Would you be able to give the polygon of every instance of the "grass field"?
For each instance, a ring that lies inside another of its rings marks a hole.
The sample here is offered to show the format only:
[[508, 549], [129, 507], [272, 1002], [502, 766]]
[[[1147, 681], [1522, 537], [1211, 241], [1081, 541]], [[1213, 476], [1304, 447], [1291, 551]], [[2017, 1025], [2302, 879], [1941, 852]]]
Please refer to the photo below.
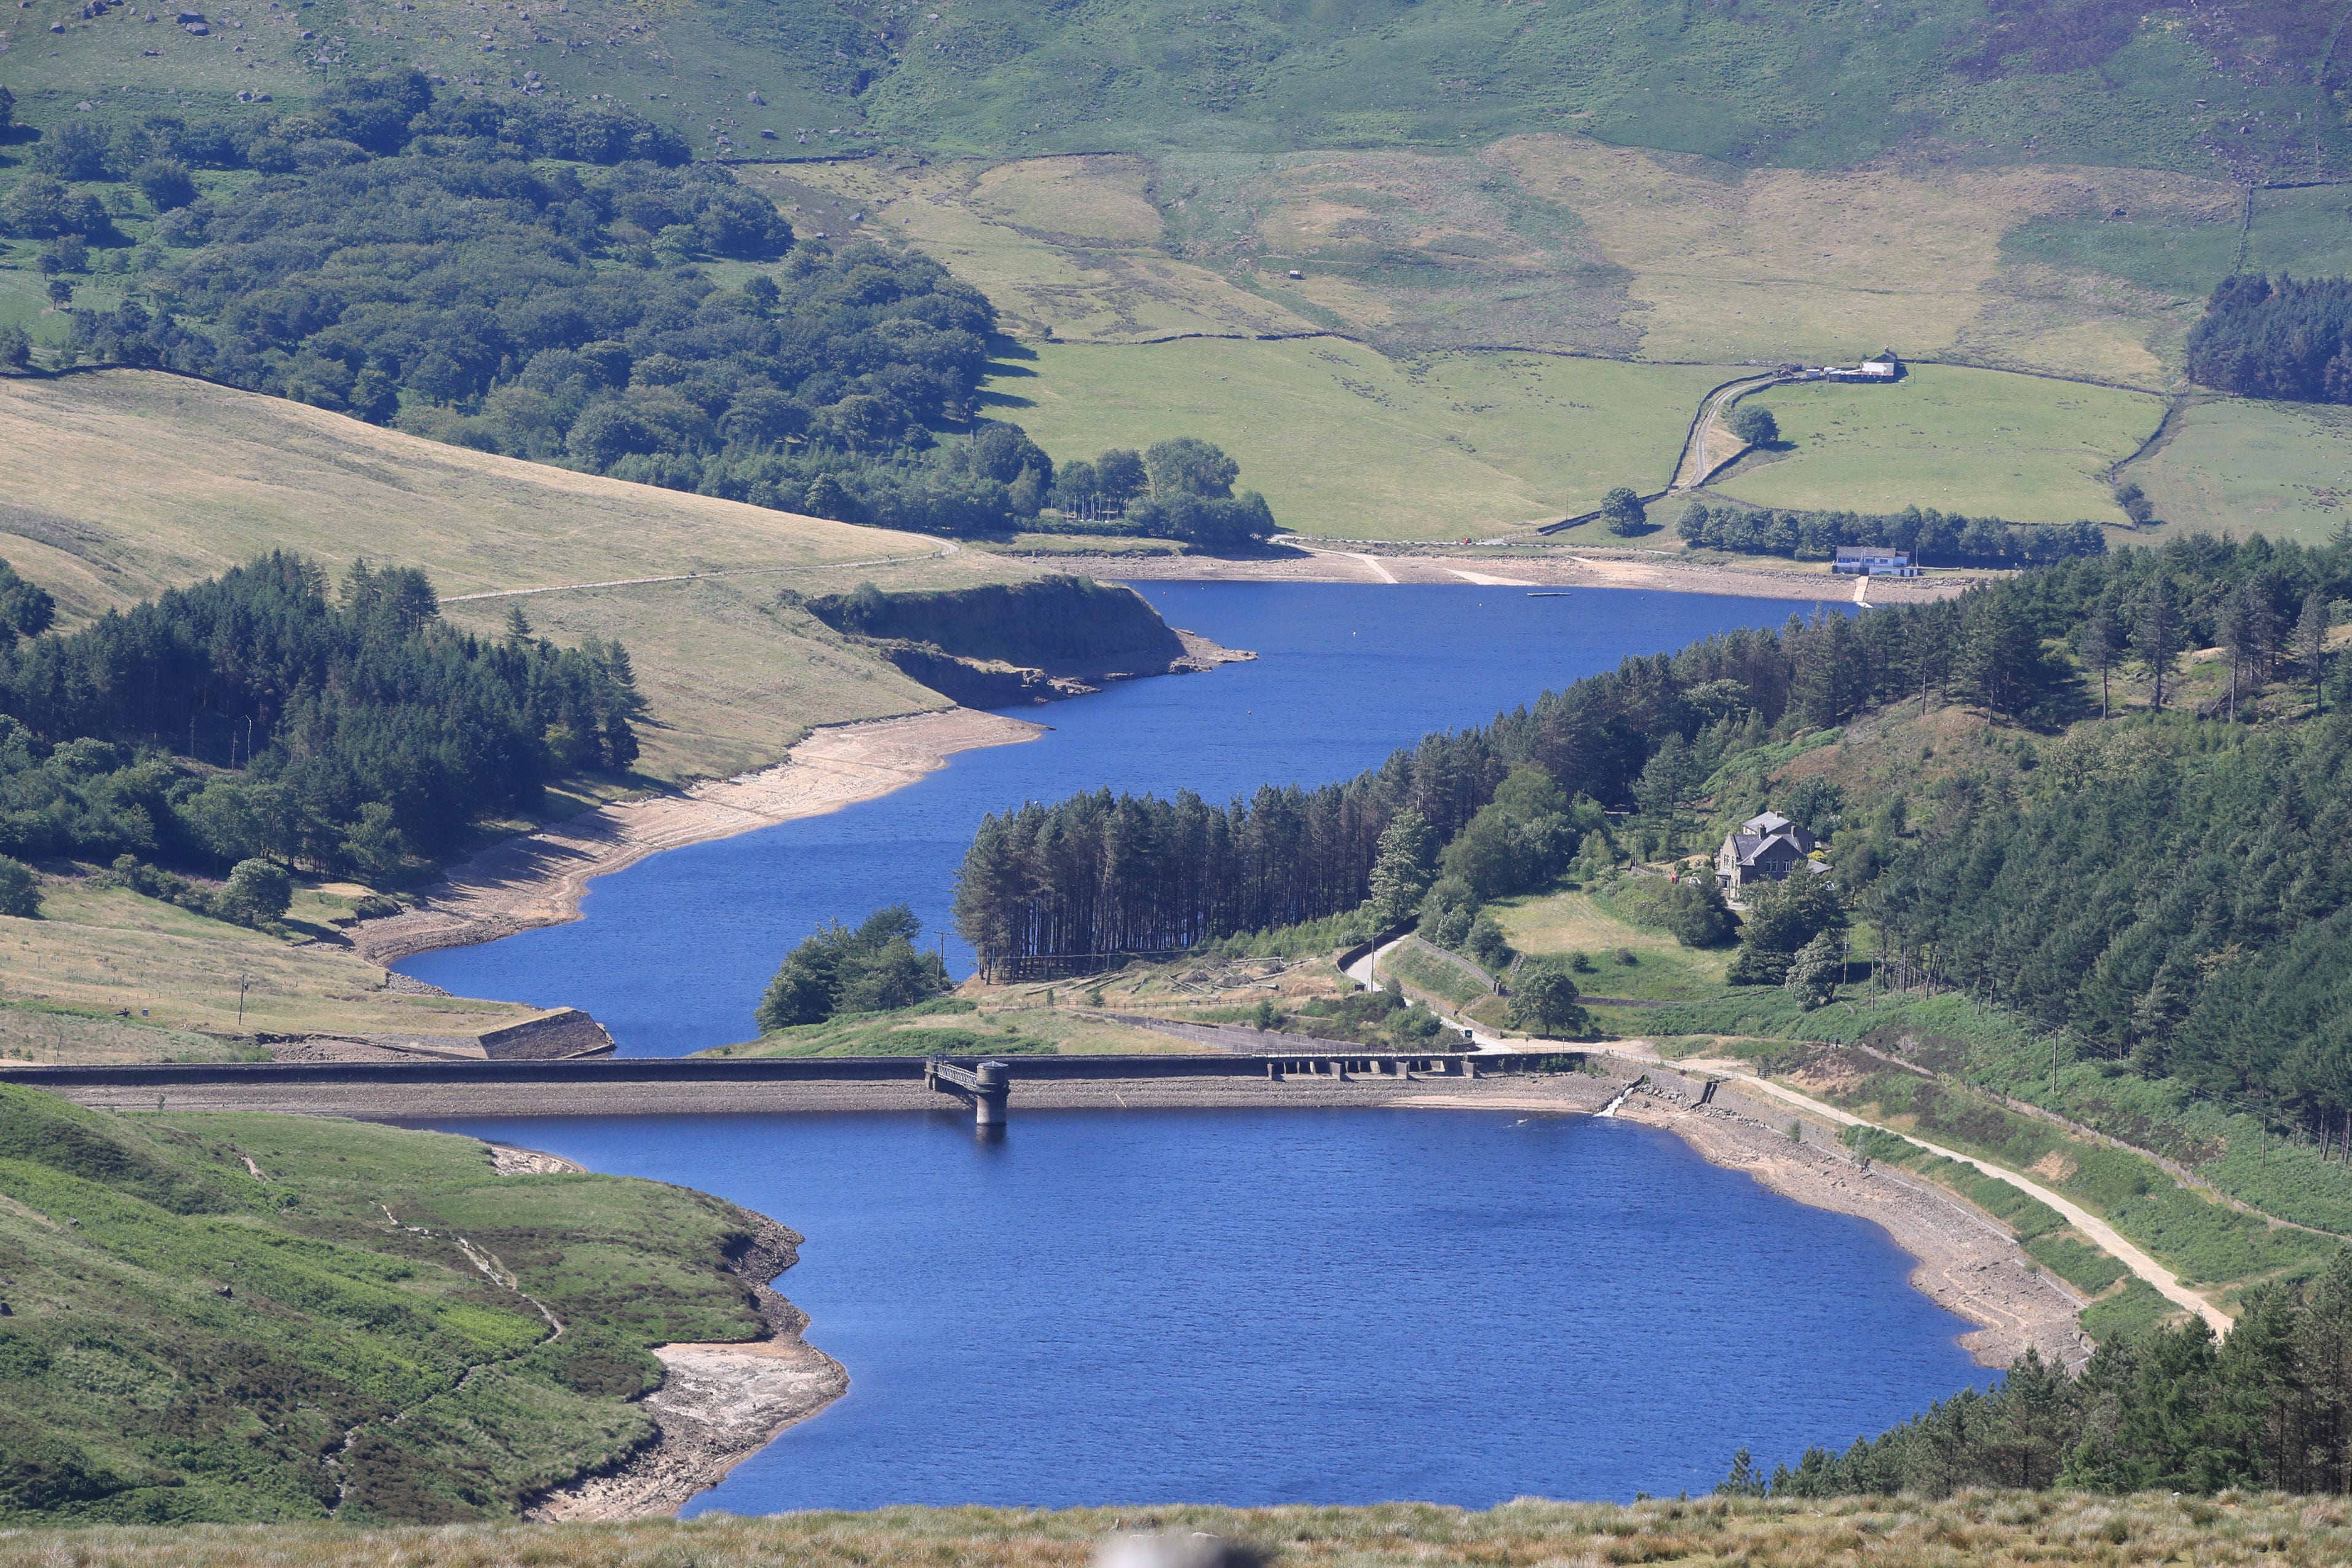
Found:
[[[0, 1057], [17, 1061], [92, 1063], [204, 1062], [266, 1059], [267, 1050], [187, 1031], [151, 1026], [141, 1019], [118, 1017], [115, 1009], [73, 1008], [46, 1003], [0, 1001]], [[0, 927], [0, 944], [5, 944], [16, 932]]]
[[[384, 989], [384, 972], [339, 946], [305, 945], [205, 917], [125, 889], [99, 889], [53, 880], [44, 888], [42, 920], [0, 917], [0, 998], [106, 1013], [126, 1013], [150, 1030], [210, 1031], [224, 1034], [336, 1032], [468, 1035], [521, 1021], [537, 1009], [508, 1003], [407, 994]], [[86, 1028], [49, 1024], [35, 1016], [0, 1028], [12, 1054], [40, 1059], [95, 1060], [98, 1055], [162, 1059], [186, 1047], [173, 1037], [100, 1042]]]
[[[996, 300], [1016, 335], [1126, 342], [1189, 331], [1227, 335], [1335, 330], [1397, 355], [1499, 344], [1707, 363], [1847, 360], [1891, 344], [1906, 353], [2169, 387], [2179, 374], [2183, 333], [2236, 254], [2241, 194], [2225, 181], [2158, 172], [2043, 165], [1947, 172], [1760, 170], [1563, 135], [1521, 135], [1454, 153], [1380, 149], [1254, 153], [1226, 151], [919, 165], [877, 160], [743, 170], [811, 229], [885, 234], [922, 245]], [[2336, 261], [2342, 239], [2287, 193], [2263, 193], [2254, 231], [2282, 264], [2307, 273]]]
[[[947, 587], [1023, 577], [1028, 569], [975, 551], [940, 556], [942, 542], [806, 518], [442, 446], [292, 403], [153, 373], [110, 372], [54, 378], [0, 377], [0, 553], [58, 596], [68, 616], [89, 616], [280, 547], [310, 554], [339, 574], [355, 557], [427, 568], [452, 622], [489, 631], [519, 603], [538, 631], [569, 644], [589, 634], [624, 640], [652, 709], [640, 768], [654, 777], [722, 776], [774, 762], [812, 725], [939, 708], [944, 700], [776, 599], [777, 590], [842, 591], [868, 577], [885, 587]], [[466, 595], [573, 584], [609, 584], [694, 573], [713, 577], [467, 601]]]
[[989, 295], [1008, 331], [1030, 340], [1050, 335], [1070, 342], [1129, 342], [1190, 333], [1248, 336], [1317, 331], [1327, 324], [1241, 286], [1226, 271], [1172, 254], [1163, 242], [1163, 219], [1149, 197], [1155, 171], [1139, 159], [1100, 157], [990, 165], [975, 163], [918, 165], [883, 161], [743, 168], [740, 177], [775, 200], [800, 230], [827, 234], [868, 233], [915, 245]]
[[1404, 983], [1438, 997], [1456, 1008], [1465, 1008], [1490, 999], [1495, 993], [1462, 968], [1433, 953], [1408, 943], [1390, 951], [1381, 960], [1381, 968], [1399, 976]]
[[755, 1338], [764, 1328], [724, 1260], [759, 1225], [734, 1205], [671, 1185], [597, 1175], [500, 1176], [477, 1141], [303, 1117], [128, 1115], [88, 1111], [31, 1089], [0, 1087], [0, 1249], [8, 1259], [0, 1446], [7, 1459], [0, 1518], [130, 1522], [324, 1519], [386, 1522], [510, 1516], [522, 1497], [624, 1457], [651, 1436], [649, 1418], [630, 1401], [653, 1384], [655, 1344]]
[[1083, 1004], [1087, 986], [1062, 986], [1049, 1004], [1042, 988], [1014, 988], [986, 994], [986, 1004], [958, 996], [904, 1012], [860, 1016], [780, 1031], [751, 1041], [700, 1053], [716, 1056], [912, 1056], [986, 1054], [1160, 1054], [1182, 1052], [1189, 1047], [1170, 1037], [1081, 1016], [1068, 1009]]
[[[481, 86], [499, 93], [529, 70], [540, 71], [551, 92], [613, 95], [688, 133], [698, 153], [716, 152], [720, 132], [740, 146], [802, 151], [796, 132], [809, 127], [818, 147], [854, 144], [831, 132], [860, 126], [856, 100], [837, 90], [856, 70], [820, 42], [866, 51], [872, 36], [821, 5], [786, 16], [743, 4], [643, 8], [622, 0], [557, 0], [500, 12], [455, 0], [320, 0], [285, 7], [231, 0], [202, 38], [121, 9], [88, 20], [60, 0], [37, 0], [13, 14], [16, 37], [5, 72], [23, 121], [45, 125], [73, 116], [84, 102], [97, 117], [129, 122], [145, 112], [262, 117], [286, 112], [342, 72], [414, 65], [458, 87]], [[269, 95], [268, 104], [238, 104], [238, 91]], [[67, 24], [61, 36], [45, 33], [54, 21]]]
[[1580, 991], [1595, 995], [1662, 1000], [1716, 994], [1721, 987], [1730, 950], [1689, 949], [1666, 931], [1631, 921], [1620, 913], [1602, 892], [1577, 889], [1505, 900], [1493, 907], [1512, 945], [1529, 955], [1562, 958], [1580, 952], [1590, 958], [1591, 969], [1571, 973]]
[[1061, 1510], [893, 1508], [872, 1513], [810, 1512], [752, 1520], [715, 1512], [687, 1522], [648, 1520], [616, 1525], [460, 1525], [428, 1531], [295, 1526], [191, 1530], [20, 1531], [0, 1535], [0, 1568], [47, 1568], [62, 1560], [115, 1568], [362, 1568], [395, 1561], [405, 1568], [485, 1568], [514, 1563], [549, 1568], [762, 1568], [783, 1561], [804, 1568], [1084, 1568], [1108, 1533], [1139, 1528], [1211, 1534], [1254, 1547], [1278, 1568], [1491, 1568], [1541, 1563], [1749, 1564], [1754, 1568], [2025, 1568], [2029, 1565], [2193, 1563], [2208, 1568], [2318, 1568], [2352, 1555], [2352, 1510], [2341, 1500], [2228, 1494], [2215, 1500], [2155, 1494], [2113, 1499], [2071, 1494], [1968, 1493], [1941, 1502], [1916, 1498], [1774, 1501], [1710, 1498], [1612, 1505], [1519, 1500], [1480, 1512], [1406, 1502], [1360, 1508], [1291, 1507], [1246, 1510], [1186, 1506]]
[[2197, 530], [2323, 543], [2352, 515], [2352, 411], [2336, 406], [2215, 398], [2188, 405], [2165, 444], [2125, 470], [2125, 477], [2141, 485], [2166, 525], [2158, 534]]
[[1517, 354], [1446, 355], [1401, 363], [1345, 340], [1269, 342], [1190, 341], [1144, 346], [1026, 345], [1034, 357], [1002, 361], [988, 395], [992, 412], [1020, 423], [1059, 458], [1088, 456], [1109, 446], [1139, 446], [1177, 435], [1198, 435], [1223, 445], [1242, 464], [1241, 485], [1263, 490], [1284, 526], [1328, 537], [1402, 540], [1492, 535], [1591, 508], [1615, 484], [1653, 489], [1666, 482], [1699, 396], [1723, 376], [1716, 371]]
[[1937, 365], [1916, 367], [1894, 386], [1819, 384], [1777, 388], [1752, 400], [1773, 410], [1790, 450], [1768, 462], [1737, 468], [1715, 489], [1762, 505], [1892, 512], [1910, 504], [2023, 522], [2125, 521], [2104, 476], [2111, 465], [2130, 455], [2160, 422], [2164, 405], [2154, 396], [2002, 373]]

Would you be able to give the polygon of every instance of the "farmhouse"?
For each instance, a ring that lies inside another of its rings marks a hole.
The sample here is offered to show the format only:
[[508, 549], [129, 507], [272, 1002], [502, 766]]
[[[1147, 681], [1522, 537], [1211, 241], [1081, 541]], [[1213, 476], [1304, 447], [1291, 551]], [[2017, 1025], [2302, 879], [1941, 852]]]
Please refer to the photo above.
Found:
[[1831, 365], [1801, 372], [1801, 379], [1817, 379], [1845, 383], [1888, 384], [1901, 379], [1906, 372], [1903, 363], [1893, 350], [1887, 348], [1875, 357], [1856, 365]]
[[1728, 890], [1766, 881], [1785, 879], [1798, 866], [1809, 865], [1807, 858], [1819, 842], [1806, 828], [1769, 810], [1748, 820], [1725, 838], [1717, 857], [1716, 872], [1719, 887]]
[[1908, 552], [1885, 546], [1838, 546], [1832, 568], [1833, 574], [1873, 576], [1916, 577], [1920, 573]]

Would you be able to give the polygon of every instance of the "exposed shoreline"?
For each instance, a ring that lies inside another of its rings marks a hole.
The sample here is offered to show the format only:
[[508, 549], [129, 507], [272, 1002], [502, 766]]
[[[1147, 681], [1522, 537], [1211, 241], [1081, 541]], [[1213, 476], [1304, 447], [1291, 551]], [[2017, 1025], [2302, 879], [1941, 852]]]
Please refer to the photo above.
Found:
[[1915, 1261], [1909, 1286], [1944, 1309], [1979, 1326], [1958, 1341], [1981, 1366], [2003, 1371], [2030, 1346], [2049, 1364], [2078, 1370], [2095, 1349], [2077, 1322], [2084, 1301], [2032, 1262], [2009, 1231], [1950, 1194], [1910, 1174], [1876, 1166], [1865, 1169], [1810, 1145], [1797, 1145], [1764, 1124], [1731, 1112], [1687, 1106], [1648, 1091], [1635, 1093], [1616, 1115], [1673, 1132], [1712, 1164], [1743, 1172], [1767, 1188], [1797, 1203], [1871, 1221]]
[[1924, 603], [1956, 595], [1987, 575], [1961, 571], [1911, 579], [1842, 577], [1798, 567], [1685, 562], [1665, 554], [1575, 554], [1561, 547], [1464, 556], [1416, 552], [1427, 547], [1395, 546], [1406, 553], [1356, 552], [1335, 542], [1295, 544], [1288, 552], [1247, 558], [1188, 555], [1021, 556], [1017, 559], [1106, 580], [1477, 585], [1507, 589], [1612, 588], [1781, 599], [1801, 603], [1855, 603], [1856, 583], [1866, 581], [1865, 601], [1874, 604]]
[[677, 794], [601, 806], [565, 821], [502, 841], [454, 868], [423, 891], [417, 908], [352, 928], [349, 938], [362, 957], [380, 965], [430, 950], [478, 943], [579, 919], [579, 903], [590, 879], [618, 871], [660, 851], [723, 838], [880, 797], [946, 765], [949, 756], [966, 750], [1030, 741], [1047, 731], [1044, 725], [963, 708], [820, 728], [792, 748], [783, 763], [731, 779], [698, 783]]
[[[1592, 1115], [1641, 1081], [1617, 1115], [1675, 1133], [1709, 1163], [1738, 1170], [1792, 1201], [1870, 1220], [1916, 1262], [1909, 1282], [1925, 1296], [1979, 1327], [1960, 1342], [1986, 1367], [2004, 1367], [2030, 1344], [2055, 1364], [2078, 1365], [2091, 1352], [2074, 1318], [2084, 1303], [2030, 1259], [2008, 1230], [1942, 1189], [1885, 1165], [1861, 1166], [1817, 1124], [1801, 1143], [1788, 1137], [1793, 1116], [1769, 1109], [1748, 1115], [1737, 1089], [1720, 1089], [1711, 1104], [1696, 1105], [1677, 1074], [1616, 1058], [1610, 1072], [1479, 1078], [1295, 1077], [1280, 1081], [1229, 1077], [1015, 1080], [1013, 1123], [1029, 1111], [1174, 1109], [1317, 1109], [1484, 1110]], [[175, 1109], [347, 1116], [417, 1124], [468, 1116], [890, 1112], [926, 1114], [968, 1128], [971, 1114], [960, 1102], [926, 1089], [919, 1079], [659, 1083], [622, 1081], [416, 1086], [389, 1104], [381, 1084], [192, 1085], [172, 1092]], [[145, 1091], [95, 1088], [61, 1091], [85, 1105], [139, 1104]]]
[[771, 1287], [771, 1281], [795, 1263], [801, 1237], [763, 1215], [751, 1246], [729, 1265], [750, 1287], [769, 1333], [751, 1342], [663, 1344], [651, 1352], [666, 1367], [664, 1382], [641, 1403], [656, 1426], [656, 1439], [605, 1473], [583, 1477], [543, 1495], [525, 1511], [532, 1521], [615, 1521], [673, 1513], [793, 1426], [816, 1415], [848, 1389], [847, 1370], [802, 1338], [809, 1317]]

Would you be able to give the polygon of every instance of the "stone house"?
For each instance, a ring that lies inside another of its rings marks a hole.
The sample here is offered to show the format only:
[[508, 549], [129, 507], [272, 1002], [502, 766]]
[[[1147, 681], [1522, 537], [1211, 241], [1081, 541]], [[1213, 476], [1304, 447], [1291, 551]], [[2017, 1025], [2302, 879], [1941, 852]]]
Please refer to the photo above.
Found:
[[1727, 891], [1765, 881], [1784, 879], [1798, 867], [1810, 865], [1807, 858], [1819, 842], [1805, 827], [1769, 810], [1747, 821], [1725, 838], [1716, 858], [1716, 873], [1719, 887]]

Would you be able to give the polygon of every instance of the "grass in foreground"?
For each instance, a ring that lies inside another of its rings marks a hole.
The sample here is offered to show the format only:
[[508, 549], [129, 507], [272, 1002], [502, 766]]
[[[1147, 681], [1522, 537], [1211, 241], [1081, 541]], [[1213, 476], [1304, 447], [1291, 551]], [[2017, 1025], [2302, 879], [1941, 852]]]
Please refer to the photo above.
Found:
[[724, 1261], [759, 1229], [757, 1217], [715, 1198], [657, 1184], [598, 1175], [500, 1176], [476, 1141], [303, 1117], [99, 1114], [30, 1089], [0, 1085], [0, 1257], [9, 1315], [0, 1324], [0, 1519], [161, 1523], [337, 1517], [358, 1523], [504, 1517], [536, 1491], [626, 1456], [653, 1435], [633, 1398], [657, 1384], [656, 1343], [753, 1338], [762, 1327]]
[[1769, 1501], [1713, 1498], [1612, 1505], [1517, 1501], [1480, 1513], [1420, 1504], [1251, 1510], [1167, 1507], [1061, 1510], [894, 1508], [868, 1514], [808, 1513], [755, 1520], [723, 1515], [605, 1525], [457, 1525], [432, 1531], [287, 1526], [257, 1529], [28, 1531], [0, 1533], [0, 1568], [52, 1568], [60, 1562], [119, 1568], [335, 1568], [396, 1562], [405, 1568], [486, 1568], [525, 1562], [541, 1568], [744, 1568], [788, 1562], [799, 1568], [1081, 1568], [1113, 1530], [1201, 1531], [1256, 1546], [1279, 1568], [1531, 1568], [1537, 1564], [1749, 1564], [1756, 1568], [1841, 1568], [1899, 1563], [1904, 1568], [2021, 1568], [2025, 1565], [2190, 1562], [2210, 1568], [2305, 1568], [2352, 1557], [2352, 1510], [2343, 1500], [2225, 1494], [2212, 1500], [2150, 1495], [2113, 1500], [2059, 1494], [1965, 1493], [1939, 1502], [1913, 1499]]

